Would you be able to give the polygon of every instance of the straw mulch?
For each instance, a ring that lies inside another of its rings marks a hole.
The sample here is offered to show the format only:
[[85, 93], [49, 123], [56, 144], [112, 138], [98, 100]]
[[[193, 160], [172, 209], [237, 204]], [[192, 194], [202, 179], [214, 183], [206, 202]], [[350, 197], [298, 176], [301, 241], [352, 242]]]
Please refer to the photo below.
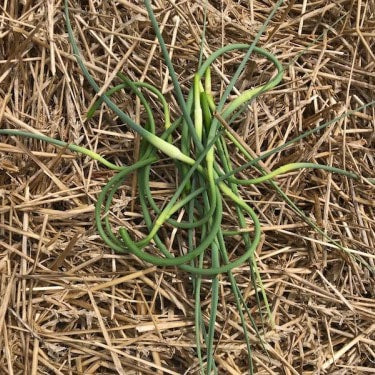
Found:
[[[192, 285], [188, 274], [175, 270], [152, 267], [132, 256], [114, 254], [99, 237], [92, 217], [97, 195], [113, 172], [85, 157], [32, 139], [0, 136], [0, 374], [197, 374], [199, 370], [195, 349]], [[240, 189], [243, 197], [254, 206], [262, 222], [264, 238], [256, 257], [276, 324], [262, 328], [247, 264], [233, 272], [267, 344], [267, 356], [249, 323], [256, 374], [373, 374], [375, 366], [375, 275], [368, 270], [374, 267], [375, 190], [366, 180], [356, 181], [321, 171], [304, 170], [276, 178], [280, 186], [310, 218], [344, 246], [358, 252], [356, 262], [307, 226], [267, 184]], [[256, 154], [265, 152], [304, 132], [374, 99], [375, 84], [374, 25], [375, 4], [370, 0], [287, 2], [281, 7], [258, 43], [280, 58], [286, 71], [281, 85], [253, 102], [232, 127]], [[36, 1], [3, 0], [0, 5], [0, 128], [35, 129], [48, 136], [83, 145], [120, 164], [131, 164], [136, 158], [138, 139], [104, 105], [89, 122], [84, 116], [95, 97], [71, 54], [60, 0]], [[90, 71], [101, 86], [112, 87], [112, 72], [122, 70], [132, 79], [152, 83], [167, 95], [174, 119], [178, 115], [172, 87], [142, 1], [71, 1], [70, 6], [74, 30]], [[268, 170], [293, 161], [311, 161], [351, 170], [365, 177], [374, 176], [374, 111], [371, 106], [333, 123], [330, 127], [263, 161]], [[202, 2], [188, 0], [158, 1], [153, 4], [185, 93], [190, 86], [198, 60], [203, 15]], [[205, 55], [230, 42], [251, 42], [276, 1], [208, 1], [208, 23], [204, 51]], [[245, 374], [248, 368], [243, 335], [228, 280], [223, 275], [215, 341], [215, 358], [220, 374]], [[116, 196], [110, 213], [113, 227], [126, 226], [137, 239], [145, 232], [133, 179], [127, 180]], [[174, 191], [176, 178], [171, 160], [164, 159], [153, 169], [151, 189], [160, 206]], [[274, 69], [263, 59], [255, 56], [236, 86], [239, 91], [268, 80]], [[219, 97], [242, 55], [236, 51], [216, 61], [214, 72], [214, 92]], [[129, 92], [116, 94], [116, 102], [137, 121], [144, 118], [143, 109]], [[206, 320], [210, 314], [210, 280], [203, 281], [202, 308]], [[184, 236], [165, 227], [163, 237], [183, 244]], [[224, 228], [236, 229], [230, 206], [226, 208]], [[231, 238], [230, 251], [242, 245], [238, 237]], [[245, 160], [233, 151], [233, 163], [240, 166]], [[155, 117], [162, 119], [159, 105], [154, 100]], [[250, 169], [244, 175], [255, 176]]]

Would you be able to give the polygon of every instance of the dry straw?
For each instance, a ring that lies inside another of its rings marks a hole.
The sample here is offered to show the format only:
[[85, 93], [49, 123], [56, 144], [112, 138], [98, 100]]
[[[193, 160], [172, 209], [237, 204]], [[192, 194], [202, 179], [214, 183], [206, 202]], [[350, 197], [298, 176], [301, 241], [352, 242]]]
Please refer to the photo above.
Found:
[[[15, 269], [7, 283], [2, 306], [8, 306], [16, 275], [22, 275], [23, 301], [30, 292], [67, 291], [63, 284], [69, 280], [76, 286], [64, 296], [65, 301], [75, 300], [75, 306], [91, 311], [97, 320], [99, 330], [83, 329], [87, 335], [101, 333], [102, 341], [88, 344], [83, 351], [77, 344], [81, 340], [68, 338], [79, 334], [80, 330], [71, 328], [54, 343], [47, 345], [49, 351], [69, 345], [76, 359], [77, 372], [88, 373], [104, 368], [122, 373], [136, 372], [149, 373], [148, 367], [162, 373], [212, 373], [268, 372], [273, 373], [282, 367], [291, 373], [299, 373], [293, 362], [280, 355], [280, 314], [284, 309], [281, 302], [289, 306], [297, 296], [287, 300], [281, 297], [291, 286], [332, 303], [337, 299], [354, 314], [370, 317], [371, 311], [354, 304], [353, 298], [339, 290], [331, 278], [318, 270], [312, 274], [324, 287], [299, 276], [310, 272], [287, 267], [286, 277], [272, 278], [272, 270], [264, 267], [263, 259], [293, 257], [300, 262], [298, 245], [281, 247], [279, 252], [261, 234], [261, 229], [271, 217], [264, 212], [269, 204], [261, 199], [249, 198], [248, 188], [240, 187], [262, 184], [266, 187], [253, 190], [259, 194], [262, 189], [272, 195], [274, 190], [287, 205], [281, 210], [292, 212], [315, 231], [316, 237], [297, 235], [297, 240], [310, 242], [315, 253], [326, 254], [324, 247], [333, 247], [349, 267], [349, 281], [355, 271], [363, 291], [367, 282], [363, 275], [374, 273], [373, 255], [355, 248], [359, 241], [350, 244], [320, 227], [327, 216], [327, 204], [322, 216], [317, 210], [318, 224], [311, 219], [273, 179], [277, 176], [306, 168], [323, 170], [347, 177], [372, 189], [371, 173], [365, 169], [363, 174], [356, 163], [353, 172], [332, 166], [332, 154], [328, 151], [330, 165], [297, 161], [292, 158], [286, 163], [274, 162], [275, 154], [279, 160], [281, 152], [339, 122], [372, 106], [374, 102], [370, 101], [342, 114], [277, 146], [274, 140], [270, 141], [267, 151], [258, 157], [234, 129], [250, 101], [281, 84], [284, 69], [293, 67], [293, 63], [283, 64], [267, 50], [255, 46], [283, 3], [279, 1], [268, 14], [251, 44], [229, 44], [199, 61], [197, 73], [190, 76], [190, 91], [184, 96], [185, 87], [177, 77], [160, 28], [149, 1], [144, 2], [171, 79], [176, 98], [172, 112], [164, 95], [154, 84], [134, 81], [116, 68], [119, 84], [108, 89], [101, 88], [88, 70], [96, 67], [82, 59], [70, 21], [70, 11], [65, 1], [65, 17], [73, 54], [90, 86], [100, 97], [90, 105], [87, 117], [93, 119], [103, 102], [142, 139], [136, 154], [135, 164], [123, 166], [119, 159], [111, 157], [111, 146], [101, 152], [44, 135], [19, 123], [26, 131], [2, 129], [0, 134], [21, 136], [63, 147], [54, 163], [47, 167], [39, 163], [40, 168], [58, 184], [65, 201], [81, 202], [82, 194], [76, 193], [54, 178], [50, 170], [64, 157], [67, 149], [84, 155], [117, 172], [100, 190], [94, 212], [97, 230], [102, 240], [117, 253], [136, 256], [111, 256], [119, 264], [125, 264], [132, 273], [109, 280], [96, 275], [91, 279], [73, 276], [81, 269], [92, 266], [108, 256], [92, 253], [87, 261], [75, 265], [63, 274], [53, 273], [67, 266], [67, 260], [79, 243], [83, 243], [84, 233], [75, 233], [48, 269], [39, 262], [49, 248], [53, 248], [58, 238], [45, 241], [52, 220], [68, 219], [85, 212], [93, 213], [91, 208], [69, 209], [59, 215], [57, 210], [45, 209], [41, 234], [36, 237], [29, 234], [29, 214], [24, 215], [22, 231], [14, 230], [12, 225], [2, 223], [2, 229], [23, 235], [22, 253], [11, 243], [2, 243], [7, 251], [22, 257], [21, 270]], [[169, 347], [184, 351], [190, 347], [179, 340], [170, 341], [161, 331], [178, 329], [177, 335], [189, 335], [183, 328], [192, 326], [192, 320], [170, 320], [155, 316], [155, 304], [159, 295], [160, 301], [169, 301], [186, 314], [190, 315], [190, 305], [194, 302], [195, 349], [182, 366], [168, 362], [161, 349], [152, 350], [152, 361], [134, 355], [133, 345], [145, 345], [149, 331]], [[232, 99], [230, 95], [253, 54], [264, 57], [276, 67], [276, 74], [270, 70], [263, 82]], [[126, 176], [136, 172], [138, 187], [139, 211], [132, 212], [134, 222], [142, 220], [140, 226], [124, 220], [115, 212], [122, 204], [121, 190], [127, 187]], [[216, 87], [222, 85], [220, 81], [212, 82], [211, 66], [217, 71], [217, 61], [236, 50], [246, 51], [237, 69], [221, 78], [228, 79], [227, 89], [218, 97]], [[39, 365], [52, 369], [41, 347], [42, 337], [50, 337], [44, 329], [35, 329], [25, 322], [25, 313], [9, 308], [9, 313], [31, 332], [35, 332], [32, 370], [35, 374]], [[146, 121], [133, 120], [114, 100], [123, 90], [130, 92], [144, 108]], [[138, 316], [148, 315], [152, 321], [145, 325], [135, 316], [121, 317], [114, 309], [136, 303]], [[315, 368], [326, 370], [356, 345], [351, 342], [322, 363], [315, 362]], [[168, 279], [171, 271], [189, 283], [181, 283], [183, 302], [175, 288], [158, 275], [161, 266]], [[111, 309], [100, 308], [97, 298], [108, 299], [112, 296], [99, 290], [110, 289], [119, 293], [113, 300]], [[82, 361], [83, 356], [94, 356], [91, 344], [101, 349], [103, 354], [97, 366]], [[36, 260], [27, 255], [27, 236], [39, 240]], [[62, 201], [53, 196], [30, 205], [30, 192], [22, 208]], [[137, 272], [132, 266], [134, 261], [151, 263], [159, 267]], [[287, 229], [298, 228], [298, 222], [286, 227], [279, 218], [277, 229], [281, 240]], [[135, 292], [140, 298], [131, 297], [127, 288], [118, 288], [120, 282], [129, 288], [133, 280], [137, 282]], [[104, 40], [99, 43], [111, 56], [114, 47], [113, 41]], [[158, 168], [166, 155], [170, 162], [166, 177]], [[250, 178], [237, 175], [249, 171], [251, 166], [261, 176]], [[37, 287], [46, 280], [57, 279], [56, 287]], [[365, 198], [354, 198], [354, 208], [358, 214]], [[260, 269], [255, 251], [265, 252], [264, 245], [270, 250], [262, 258]], [[127, 322], [123, 326], [108, 328], [108, 317], [114, 322]], [[240, 323], [242, 328], [233, 336], [224, 332], [229, 326], [229, 332]], [[28, 182], [26, 192], [42, 181], [36, 176], [32, 182]], [[14, 117], [6, 111], [6, 101], [1, 114], [9, 121]], [[256, 121], [257, 150], [262, 138]], [[196, 55], [203, 55], [205, 42], [203, 38]], [[277, 297], [271, 306], [268, 301], [270, 290]], [[51, 58], [51, 72], [56, 73], [55, 57]], [[166, 193], [155, 194], [154, 187], [167, 189]], [[294, 8], [292, 3], [285, 8], [283, 17]], [[371, 325], [361, 337], [366, 338], [372, 333]], [[116, 135], [99, 127], [99, 134]], [[281, 25], [273, 27], [272, 36], [282, 29]], [[313, 203], [319, 208], [319, 196], [314, 195]], [[52, 41], [50, 48], [53, 57], [57, 50]], [[329, 178], [329, 189], [336, 186], [333, 178]], [[300, 369], [304, 371], [310, 365], [300, 362]], [[304, 48], [297, 54], [299, 59], [308, 49]], [[5, 326], [5, 307], [0, 314]], [[329, 347], [334, 350], [333, 340], [329, 335]], [[117, 265], [113, 263], [112, 274], [116, 276]], [[212, 12], [211, 6], [206, 3], [205, 12]], [[46, 273], [45, 278], [37, 273], [37, 268]], [[236, 362], [232, 353], [242, 353]], [[172, 173], [174, 184], [166, 183]], [[159, 182], [151, 180], [154, 175], [159, 175]], [[122, 340], [115, 333], [125, 332]], [[26, 280], [32, 281], [31, 288], [26, 286]], [[308, 48], [316, 48], [316, 39]], [[259, 345], [254, 352], [252, 342]], [[27, 262], [34, 265], [27, 271]], [[156, 293], [150, 300], [149, 291]], [[171, 113], [177, 118], [171, 123]], [[262, 281], [260, 273], [268, 275]], [[303, 27], [304, 15], [298, 28]], [[184, 272], [174, 271], [173, 265]], [[330, 136], [327, 130], [322, 137]], [[151, 271], [155, 280], [149, 279]], [[47, 104], [41, 99], [42, 108]], [[163, 129], [156, 125], [163, 122]], [[82, 296], [89, 298], [80, 302]]]

